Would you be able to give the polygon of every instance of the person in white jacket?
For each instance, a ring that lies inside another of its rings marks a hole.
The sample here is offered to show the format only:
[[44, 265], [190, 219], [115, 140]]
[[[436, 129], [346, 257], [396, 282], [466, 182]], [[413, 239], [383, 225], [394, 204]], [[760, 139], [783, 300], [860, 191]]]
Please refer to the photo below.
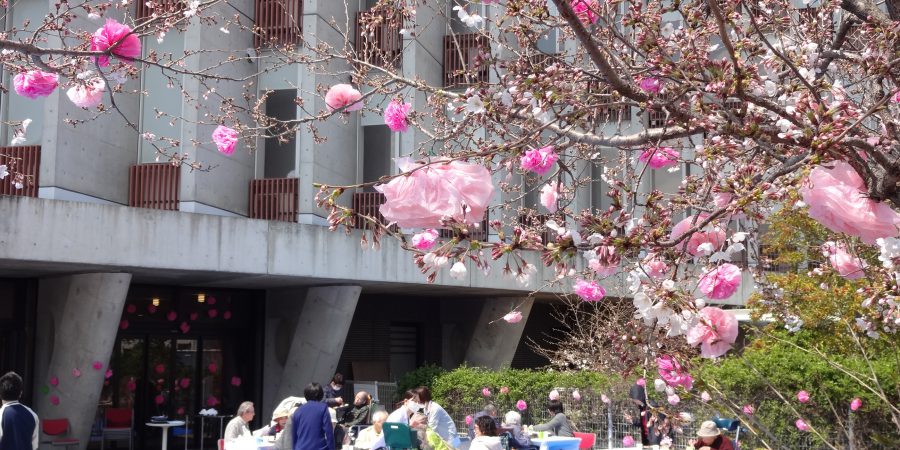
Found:
[[407, 409], [413, 412], [422, 412], [428, 417], [428, 427], [438, 434], [443, 440], [449, 443], [455, 448], [459, 447], [460, 442], [455, 424], [449, 414], [438, 404], [432, 401], [431, 392], [426, 386], [420, 386], [412, 391], [416, 394], [411, 401], [407, 403]]
[[475, 436], [470, 445], [468, 450], [501, 450], [501, 444], [500, 437], [497, 436], [498, 432], [496, 423], [492, 417], [488, 416], [479, 416], [474, 423], [474, 432]]

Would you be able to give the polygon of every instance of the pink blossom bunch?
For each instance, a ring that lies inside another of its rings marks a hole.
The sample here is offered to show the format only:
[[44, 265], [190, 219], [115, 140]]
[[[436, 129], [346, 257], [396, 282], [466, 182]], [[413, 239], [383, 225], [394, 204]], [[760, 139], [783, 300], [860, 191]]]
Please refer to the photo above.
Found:
[[572, 393], [572, 396], [573, 400], [578, 401], [579, 401], [583, 398], [578, 390], [574, 390]]
[[900, 213], [895, 211], [886, 203], [874, 201], [866, 196], [867, 189], [864, 182], [857, 172], [845, 161], [834, 161], [828, 164], [833, 167], [819, 166], [811, 171], [806, 182], [800, 189], [803, 201], [809, 206], [808, 215], [831, 230], [858, 237], [867, 244], [873, 245], [877, 239], [898, 236], [900, 224]]
[[862, 402], [860, 398], [855, 398], [850, 402], [850, 407], [851, 411], [856, 411], [861, 408], [862, 404]]
[[626, 435], [622, 440], [623, 447], [632, 447], [635, 445], [635, 441], [633, 437], [629, 435]]
[[[509, 323], [513, 324], [521, 322], [523, 320], [523, 316], [521, 312], [517, 311], [513, 311], [503, 316], [503, 320]], [[502, 388], [501, 391], [502, 393]]]
[[700, 279], [698, 285], [699, 290], [708, 298], [712, 299], [721, 300], [731, 297], [736, 291], [741, 282], [742, 276], [742, 270], [733, 264], [725, 263], [706, 273]]
[[598, 21], [599, 17], [597, 13], [599, 6], [597, 0], [571, 0], [570, 4], [573, 10], [580, 21], [586, 25], [594, 24]]
[[662, 355], [656, 359], [659, 374], [665, 383], [671, 386], [681, 386], [687, 390], [691, 390], [693, 386], [693, 379], [682, 367], [676, 359], [669, 355]]
[[505, 386], [502, 386], [500, 389], [500, 393], [503, 394], [508, 394], [509, 392], [509, 388]]
[[549, 172], [558, 159], [554, 146], [546, 146], [538, 149], [527, 150], [520, 158], [520, 165], [525, 170], [533, 172], [539, 175], [544, 175]]
[[594, 281], [589, 281], [581, 279], [578, 279], [574, 285], [573, 292], [585, 301], [593, 302], [601, 300], [605, 295], [605, 291], [602, 286], [601, 286]]
[[848, 252], [846, 246], [842, 243], [837, 243], [833, 241], [829, 241], [822, 245], [823, 252], [827, 257], [832, 268], [842, 277], [848, 279], [859, 279], [865, 276], [864, 268], [865, 264], [862, 260]]
[[676, 165], [680, 156], [679, 152], [670, 147], [655, 147], [646, 149], [639, 157], [640, 161], [648, 164], [651, 169], [660, 169]]
[[486, 387], [484, 388], [483, 388], [481, 392], [484, 397], [490, 397], [491, 395], [492, 394], [490, 389]]
[[397, 100], [393, 100], [384, 110], [384, 120], [386, 125], [394, 132], [406, 132], [408, 129], [408, 114], [413, 104], [403, 103]]
[[84, 84], [79, 84], [68, 89], [66, 93], [71, 102], [80, 108], [91, 108], [95, 107], [101, 103], [106, 87], [106, 82], [101, 78], [97, 77], [88, 81]]
[[219, 125], [212, 134], [212, 138], [217, 147], [218, 151], [226, 155], [231, 155], [234, 151], [235, 146], [238, 140], [238, 134], [236, 130], [222, 125]]
[[553, 401], [554, 400], [559, 400], [560, 398], [560, 394], [558, 390], [554, 389], [553, 388], [548, 395], [549, 400]]
[[810, 430], [810, 426], [802, 419], [797, 419], [795, 423], [796, 428], [801, 431], [805, 432]]
[[39, 70], [31, 70], [26, 72], [17, 74], [13, 79], [13, 84], [15, 92], [19, 95], [32, 99], [49, 96], [58, 86], [58, 75], [54, 73], [46, 72]]
[[701, 401], [705, 403], [710, 401], [712, 399], [711, 398], [710, 394], [706, 391], [702, 391], [701, 396]]
[[748, 405], [744, 405], [742, 409], [745, 415], [751, 416], [755, 413], [755, 409], [752, 405], [746, 404]]
[[516, 408], [520, 411], [525, 411], [527, 408], [527, 404], [523, 399], [522, 401], [521, 399], [516, 402]]
[[[131, 28], [112, 19], [108, 19], [104, 26], [98, 29], [92, 36], [90, 50], [100, 52], [109, 52], [114, 55], [127, 61], [137, 58], [141, 56], [141, 42], [137, 35], [133, 33]], [[109, 64], [109, 55], [102, 55], [95, 58], [100, 67], [107, 67]]]
[[642, 77], [639, 82], [640, 89], [646, 93], [651, 94], [658, 94], [661, 90], [663, 86], [663, 82], [659, 78], [650, 76], [651, 77]]
[[738, 336], [738, 322], [732, 314], [716, 307], [705, 307], [699, 312], [700, 320], [687, 332], [687, 342], [693, 346], [701, 345], [701, 356], [709, 358], [714, 358], [725, 354], [732, 346]]
[[471, 426], [473, 422], [474, 419], [473, 418], [471, 415], [467, 415], [465, 418], [465, 422], [467, 426]]
[[588, 265], [590, 269], [602, 277], [607, 277], [614, 274], [618, 271], [618, 266], [621, 261], [621, 257], [616, 252], [614, 246], [610, 246], [600, 245], [595, 250], [596, 257], [589, 260]]
[[[711, 247], [713, 251], [721, 247], [726, 241], [726, 233], [719, 225], [711, 225], [693, 233], [688, 240], [686, 251], [695, 257], [701, 254], [701, 248], [705, 243], [710, 245], [705, 247]], [[706, 214], [700, 214], [695, 221], [693, 216], [685, 218], [674, 226], [670, 235], [670, 239], [677, 239], [683, 235], [696, 225], [704, 221], [709, 216]], [[684, 244], [682, 240], [675, 248], [682, 249]]]
[[384, 218], [405, 228], [429, 227], [438, 228], [442, 226], [442, 220], [449, 217], [461, 222], [469, 223], [480, 222], [483, 217], [494, 192], [494, 188], [490, 173], [483, 165], [457, 161], [434, 163], [426, 167], [404, 158], [397, 161], [398, 165], [405, 174], [374, 188], [385, 195], [385, 201], [379, 209]]
[[416, 233], [411, 239], [411, 243], [416, 250], [426, 251], [432, 248], [436, 242], [439, 236], [438, 230], [432, 229], [427, 229], [419, 233]]
[[641, 268], [650, 278], [657, 279], [663, 278], [665, 276], [669, 269], [668, 265], [660, 258], [653, 254], [646, 257], [641, 263]]
[[646, 380], [642, 377], [636, 380], [635, 384], [639, 386], [644, 387], [646, 386]]
[[346, 108], [342, 111], [346, 113], [362, 109], [363, 103], [361, 102], [362, 94], [350, 85], [341, 83], [333, 86], [329, 89], [325, 96], [325, 102], [330, 111]]
[[542, 187], [540, 193], [540, 203], [551, 213], [555, 213], [558, 208], [559, 189], [557, 181], [551, 181]]
[[797, 393], [797, 398], [800, 403], [807, 403], [810, 399], [810, 395], [807, 391], [803, 390], [802, 390]]

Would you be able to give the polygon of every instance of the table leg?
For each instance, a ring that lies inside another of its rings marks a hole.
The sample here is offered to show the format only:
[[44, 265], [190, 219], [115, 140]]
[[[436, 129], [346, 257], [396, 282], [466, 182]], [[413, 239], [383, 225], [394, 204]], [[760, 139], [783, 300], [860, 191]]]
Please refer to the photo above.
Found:
[[162, 444], [161, 449], [163, 450], [167, 450], [168, 427], [162, 427], [162, 433], [163, 431], [162, 440]]
[[223, 425], [224, 417], [220, 417], [219, 419], [220, 421], [220, 428], [219, 439], [222, 439], [223, 435]]
[[205, 418], [201, 416], [200, 418], [201, 426], [200, 448], [202, 450], [204, 449], [203, 445], [204, 441], [204, 434]]

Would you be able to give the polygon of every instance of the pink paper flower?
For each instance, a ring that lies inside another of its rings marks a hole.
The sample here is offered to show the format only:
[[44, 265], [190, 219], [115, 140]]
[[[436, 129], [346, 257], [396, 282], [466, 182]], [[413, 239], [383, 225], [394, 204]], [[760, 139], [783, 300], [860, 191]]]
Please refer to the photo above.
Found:
[[809, 205], [809, 216], [831, 230], [858, 237], [867, 244], [874, 245], [877, 238], [896, 237], [900, 226], [900, 214], [884, 203], [875, 201], [866, 197], [866, 188], [863, 180], [848, 163], [841, 161], [834, 161], [828, 164], [834, 168], [817, 167], [811, 171], [807, 180], [800, 190], [804, 202]]
[[469, 425], [470, 427], [473, 422], [473, 418], [471, 415], [467, 415], [465, 418], [465, 423], [466, 423], [468, 427]]
[[711, 399], [710, 395], [707, 391], [703, 391], [701, 394], [701, 401], [705, 403], [710, 401]]
[[439, 237], [439, 233], [434, 229], [427, 229], [414, 235], [411, 239], [411, 243], [417, 250], [426, 251], [432, 248]]
[[166, 366], [163, 364], [161, 363], [157, 363], [154, 369], [157, 374], [161, 374], [165, 373], [166, 369]]
[[666, 384], [673, 386], [681, 386], [687, 390], [691, 390], [693, 386], [693, 378], [686, 372], [685, 372], [678, 361], [669, 355], [662, 355], [656, 359], [659, 374]]
[[629, 435], [627, 435], [622, 439], [622, 443], [624, 447], [632, 447], [635, 445], [635, 441], [633, 437]]
[[154, 304], [149, 304], [147, 307], [147, 312], [150, 314], [154, 314], [157, 310], [157, 306], [153, 305]]
[[183, 389], [188, 389], [191, 383], [191, 379], [186, 377], [179, 380], [179, 386]]
[[71, 372], [73, 377], [77, 378], [81, 376], [81, 371], [77, 368], [73, 368], [72, 372]]
[[394, 132], [405, 132], [408, 130], [407, 115], [413, 104], [406, 103], [402, 103], [394, 99], [385, 109], [384, 114], [384, 120], [386, 125]]
[[490, 173], [484, 166], [460, 161], [440, 162], [415, 170], [421, 164], [412, 162], [407, 159], [400, 159], [397, 164], [406, 175], [397, 177], [386, 184], [374, 187], [385, 195], [385, 203], [380, 206], [379, 210], [386, 220], [405, 228], [440, 228], [442, 219], [450, 216], [460, 222], [471, 223], [481, 222], [494, 192], [494, 188]]
[[231, 385], [237, 387], [239, 387], [240, 386], [242, 382], [241, 378], [237, 376], [233, 376], [231, 379]]
[[836, 243], [833, 241], [829, 241], [822, 245], [823, 252], [828, 258], [830, 264], [833, 270], [846, 279], [856, 279], [863, 278], [865, 274], [864, 270], [865, 264], [862, 260], [848, 252], [844, 243]]
[[154, 401], [156, 405], [162, 405], [165, 401], [165, 397], [161, 394], [159, 394], [154, 397]]
[[126, 388], [129, 390], [127, 391], [133, 392], [135, 391], [137, 386], [136, 383], [132, 377], [128, 382], [127, 381]]
[[39, 71], [41, 70], [31, 70], [24, 73], [17, 74], [13, 79], [14, 88], [16, 93], [27, 98], [34, 99], [50, 95], [58, 86], [58, 75], [54, 73]]
[[167, 313], [167, 320], [170, 321], [175, 321], [177, 318], [177, 313], [174, 311], [169, 311], [171, 312]]
[[325, 97], [325, 102], [331, 112], [345, 107], [347, 108], [342, 111], [346, 113], [362, 109], [363, 103], [359, 101], [362, 97], [361, 93], [348, 84], [336, 84], [329, 89]]
[[500, 393], [503, 394], [508, 394], [509, 392], [509, 388], [505, 386], [504, 386], [500, 388]]
[[596, 23], [599, 18], [597, 11], [599, 11], [598, 7], [597, 0], [571, 0], [570, 3], [572, 8], [576, 15], [583, 24], [588, 25]]
[[636, 380], [635, 384], [639, 386], [644, 387], [646, 386], [646, 380], [642, 377]]
[[60, 403], [60, 398], [56, 395], [51, 395], [50, 398], [50, 403], [54, 406], [58, 406]]
[[217, 367], [216, 363], [210, 363], [207, 368], [207, 369], [211, 374], [215, 374], [218, 370], [218, 365]]
[[808, 424], [802, 419], [797, 419], [795, 423], [796, 426], [798, 430], [803, 431], [805, 432], [810, 430], [810, 428]]
[[233, 154], [235, 146], [238, 140], [238, 135], [237, 131], [231, 128], [219, 125], [212, 134], [212, 138], [217, 147], [218, 151], [226, 155], [230, 155]]
[[715, 307], [705, 307], [699, 312], [700, 320], [687, 332], [687, 341], [691, 346], [701, 345], [701, 356], [709, 358], [714, 358], [725, 354], [732, 346], [738, 335], [738, 322], [732, 314]]
[[578, 401], [580, 401], [582, 397], [581, 396], [580, 392], [578, 390], [574, 390], [572, 394], [573, 400]]
[[80, 108], [91, 108], [95, 107], [101, 103], [106, 87], [105, 81], [100, 78], [94, 78], [83, 84], [78, 84], [68, 89], [66, 93], [71, 102]]
[[218, 315], [218, 310], [216, 309], [210, 309], [207, 311], [208, 317], [212, 318], [216, 318]]
[[120, 321], [120, 326], [119, 324], [120, 329], [124, 330], [128, 328], [129, 327], [129, 323], [127, 319], [124, 319]]
[[[726, 233], [720, 226], [712, 224], [705, 228], [697, 231], [688, 239], [687, 248], [687, 252], [694, 256], [700, 255], [703, 250], [701, 246], [705, 244], [710, 244], [703, 247], [711, 247], [713, 251], [721, 247], [726, 241]], [[670, 239], [677, 239], [683, 235], [697, 224], [701, 223], [709, 216], [706, 214], [700, 214], [695, 223], [693, 216], [684, 219], [674, 226], [670, 235]], [[684, 240], [674, 247], [679, 250], [683, 248]]]
[[557, 161], [558, 157], [553, 146], [547, 146], [526, 151], [520, 158], [520, 165], [524, 170], [531, 171], [540, 175], [544, 175], [551, 170], [553, 166]]
[[745, 415], [752, 416], [755, 412], [755, 408], [751, 405], [748, 404], [744, 405], [742, 409]]
[[650, 76], [651, 77], [641, 77], [639, 84], [640, 89], [646, 93], [651, 94], [658, 94], [661, 90], [663, 86], [663, 82], [659, 78]]
[[54, 376], [52, 377], [51, 377], [49, 382], [51, 386], [53, 386], [55, 387], [59, 385], [59, 381], [58, 377]]
[[742, 270], [733, 264], [725, 263], [706, 273], [700, 279], [698, 285], [699, 289], [707, 298], [721, 300], [726, 299], [732, 296], [740, 285], [742, 277]]
[[513, 324], [518, 323], [522, 321], [523, 317], [522, 313], [518, 311], [513, 311], [503, 316], [503, 320], [509, 323]]
[[677, 165], [680, 155], [677, 151], [669, 147], [656, 147], [654, 148], [649, 148], [642, 153], [639, 158], [640, 161], [648, 164], [651, 169], [660, 169]]
[[601, 394], [601, 400], [604, 404], [608, 404], [610, 403], [610, 399], [604, 394]]
[[850, 402], [850, 407], [851, 411], [857, 411], [862, 406], [862, 402], [860, 398], [855, 398]]
[[98, 371], [102, 370], [104, 365], [102, 362], [98, 361], [95, 360], [92, 364], [92, 368], [97, 371]]
[[516, 402], [516, 408], [520, 411], [525, 411], [527, 408], [527, 403], [523, 400], [521, 399]]
[[[111, 54], [128, 61], [141, 56], [141, 42], [137, 35], [132, 32], [131, 28], [112, 19], [108, 19], [105, 25], [96, 31], [91, 39], [91, 43], [90, 50], [104, 52], [114, 47], [110, 52]], [[103, 55], [96, 57], [99, 67], [105, 67], [109, 65], [109, 56]]]
[[209, 296], [207, 299], [207, 304], [211, 306], [216, 304], [217, 302], [217, 301], [216, 297], [212, 296]]
[[804, 390], [802, 390], [797, 393], [797, 398], [800, 403], [806, 403], [810, 400], [810, 396], [808, 392]]
[[190, 330], [190, 325], [188, 324], [189, 323], [184, 321], [180, 324], [179, 328], [183, 334], [187, 334]]
[[604, 298], [605, 294], [605, 289], [594, 281], [587, 281], [579, 278], [574, 285], [573, 292], [583, 300], [593, 302], [598, 301]]
[[132, 304], [128, 304], [130, 305], [127, 305], [126, 310], [127, 313], [131, 314], [135, 313], [137, 309], [136, 305]]
[[491, 392], [489, 388], [485, 387], [486, 388], [483, 388], [481, 392], [484, 397], [489, 397], [491, 396]]
[[542, 187], [540, 193], [540, 203], [551, 213], [555, 213], [558, 208], [558, 200], [559, 194], [558, 183], [555, 181], [551, 181]]
[[208, 397], [206, 402], [207, 406], [212, 407], [214, 407], [220, 403], [219, 399], [212, 395]]
[[229, 320], [232, 316], [232, 312], [229, 310], [228, 310], [223, 313], [223, 317], [225, 320]]
[[198, 317], [198, 313], [197, 312], [194, 312], [190, 313], [189, 317], [191, 321], [196, 321]]
[[554, 389], [553, 391], [552, 389], [548, 395], [549, 400], [559, 400], [560, 396], [560, 393], [557, 391], [559, 390]]
[[113, 373], [112, 369], [107, 369], [104, 375], [105, 380], [106, 379], [110, 379], [112, 377]]
[[176, 414], [180, 416], [185, 414], [185, 409], [184, 407], [180, 407], [176, 410]]

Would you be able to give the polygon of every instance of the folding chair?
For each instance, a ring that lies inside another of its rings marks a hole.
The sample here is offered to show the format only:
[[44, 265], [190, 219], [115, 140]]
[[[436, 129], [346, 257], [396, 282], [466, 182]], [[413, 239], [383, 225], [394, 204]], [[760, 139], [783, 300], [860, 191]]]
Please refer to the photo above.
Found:
[[573, 436], [582, 439], [579, 445], [579, 449], [582, 450], [591, 449], [595, 445], [596, 439], [596, 434], [591, 433], [573, 432]]
[[105, 423], [101, 433], [101, 450], [105, 449], [105, 443], [106, 439], [117, 440], [127, 439], [129, 443], [129, 450], [133, 449], [133, 411], [129, 408], [107, 408], [105, 412]]
[[45, 419], [40, 422], [42, 432], [46, 435], [55, 438], [42, 441], [44, 443], [48, 443], [55, 447], [63, 446], [67, 448], [70, 446], [77, 446], [81, 443], [79, 439], [68, 437], [61, 437], [68, 434], [70, 430], [70, 425], [67, 418], [60, 418], [58, 419]]
[[408, 425], [400, 423], [394, 423], [388, 422], [383, 424], [383, 430], [386, 446], [392, 450], [407, 450], [418, 449], [420, 444], [415, 431], [410, 429]]

